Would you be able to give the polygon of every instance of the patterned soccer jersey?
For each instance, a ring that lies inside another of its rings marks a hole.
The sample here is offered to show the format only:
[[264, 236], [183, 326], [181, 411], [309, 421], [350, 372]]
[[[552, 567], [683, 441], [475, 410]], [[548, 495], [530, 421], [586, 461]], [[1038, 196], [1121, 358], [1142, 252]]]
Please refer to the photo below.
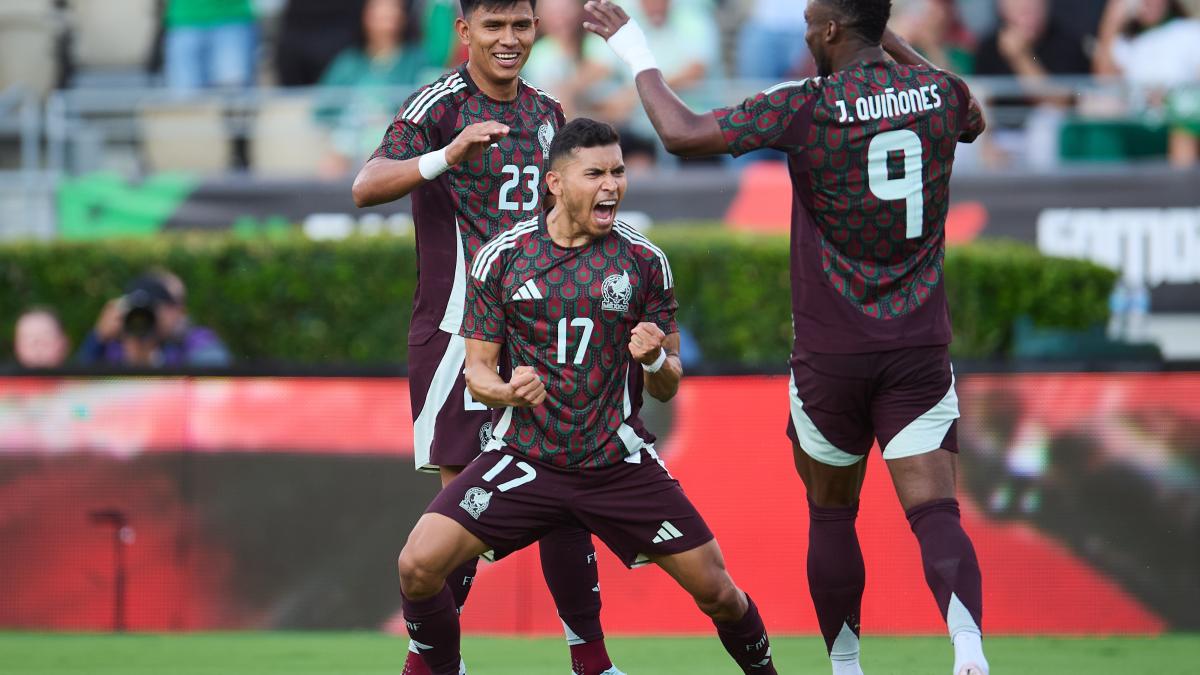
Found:
[[457, 165], [436, 179], [420, 186], [411, 193], [418, 252], [418, 282], [409, 337], [411, 344], [424, 344], [438, 329], [457, 334], [461, 324], [467, 267], [482, 244], [499, 232], [542, 212], [543, 170], [555, 132], [566, 122], [559, 102], [521, 80], [516, 99], [504, 103], [489, 98], [473, 83], [464, 65], [413, 94], [401, 108], [372, 157], [405, 160], [446, 146], [468, 125], [493, 120], [510, 126], [510, 134], [474, 161]]
[[653, 322], [669, 335], [678, 331], [673, 318], [677, 307], [670, 268], [664, 253], [634, 229], [618, 221], [609, 234], [582, 247], [565, 249], [553, 243], [543, 217], [520, 224], [483, 246], [471, 268], [462, 336], [505, 344], [509, 361], [501, 365], [506, 377], [515, 366], [533, 366], [546, 385], [546, 402], [535, 408], [506, 408], [496, 423], [488, 450], [507, 446], [531, 458], [561, 467], [592, 468], [613, 465], [654, 440], [638, 417], [642, 401], [642, 370], [628, 351], [631, 329], [641, 322]]
[[863, 63], [828, 77], [779, 84], [734, 107], [713, 111], [733, 155], [769, 146], [787, 152], [794, 193], [791, 237], [793, 317], [796, 345], [813, 352], [854, 353], [949, 343], [951, 334], [942, 276], [950, 174], [957, 142], [971, 142], [982, 132], [982, 117], [965, 84], [954, 75], [931, 69], [886, 62]]

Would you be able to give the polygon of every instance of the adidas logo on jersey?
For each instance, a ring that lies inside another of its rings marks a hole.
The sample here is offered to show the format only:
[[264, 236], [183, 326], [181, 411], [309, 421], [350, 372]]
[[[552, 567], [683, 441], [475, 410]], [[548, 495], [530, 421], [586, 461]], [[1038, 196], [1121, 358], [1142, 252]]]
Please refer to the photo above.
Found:
[[654, 543], [662, 543], [682, 537], [683, 535], [675, 526], [668, 521], [663, 521], [655, 537], [652, 541]]
[[533, 279], [529, 279], [513, 294], [512, 301], [531, 300], [540, 300], [544, 298]]

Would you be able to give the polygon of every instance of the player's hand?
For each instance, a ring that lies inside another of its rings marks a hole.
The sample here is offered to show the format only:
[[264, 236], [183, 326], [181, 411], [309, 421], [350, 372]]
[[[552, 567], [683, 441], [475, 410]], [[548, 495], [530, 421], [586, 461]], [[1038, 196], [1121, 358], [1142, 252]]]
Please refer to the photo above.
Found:
[[655, 324], [647, 322], [641, 322], [632, 329], [629, 345], [629, 350], [634, 359], [644, 365], [652, 365], [658, 357], [666, 337], [665, 333]]
[[488, 147], [507, 136], [510, 131], [509, 126], [493, 121], [486, 121], [469, 125], [446, 147], [446, 160], [452, 166], [479, 159]]
[[585, 29], [607, 40], [631, 19], [628, 14], [619, 6], [607, 0], [590, 0], [584, 4], [584, 8], [588, 18], [583, 25]]
[[514, 369], [509, 384], [513, 390], [512, 403], [513, 407], [535, 407], [541, 404], [546, 399], [546, 392], [544, 384], [534, 368], [527, 366], [519, 366]]

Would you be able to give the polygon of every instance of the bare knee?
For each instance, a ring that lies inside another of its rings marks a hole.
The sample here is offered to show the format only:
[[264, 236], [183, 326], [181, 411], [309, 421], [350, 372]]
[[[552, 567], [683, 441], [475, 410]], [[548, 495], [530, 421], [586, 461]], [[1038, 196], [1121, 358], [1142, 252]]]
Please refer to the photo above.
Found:
[[398, 559], [398, 568], [402, 591], [406, 597], [415, 600], [425, 599], [433, 596], [440, 592], [445, 582], [445, 575], [440, 572], [440, 567], [432, 557], [418, 547], [410, 544], [404, 547]]
[[707, 615], [715, 621], [724, 623], [736, 621], [744, 615], [747, 606], [744, 594], [727, 575], [722, 574], [720, 578], [715, 580], [698, 591], [693, 596], [699, 608]]

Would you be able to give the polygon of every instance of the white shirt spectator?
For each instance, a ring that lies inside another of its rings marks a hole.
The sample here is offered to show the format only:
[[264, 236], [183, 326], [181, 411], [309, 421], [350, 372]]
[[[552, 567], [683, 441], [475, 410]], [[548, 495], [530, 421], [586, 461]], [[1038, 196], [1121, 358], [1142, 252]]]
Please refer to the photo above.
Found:
[[1200, 20], [1186, 19], [1177, 19], [1131, 38], [1121, 37], [1114, 42], [1112, 49], [1113, 58], [1127, 80], [1135, 85], [1170, 87], [1200, 81]]

